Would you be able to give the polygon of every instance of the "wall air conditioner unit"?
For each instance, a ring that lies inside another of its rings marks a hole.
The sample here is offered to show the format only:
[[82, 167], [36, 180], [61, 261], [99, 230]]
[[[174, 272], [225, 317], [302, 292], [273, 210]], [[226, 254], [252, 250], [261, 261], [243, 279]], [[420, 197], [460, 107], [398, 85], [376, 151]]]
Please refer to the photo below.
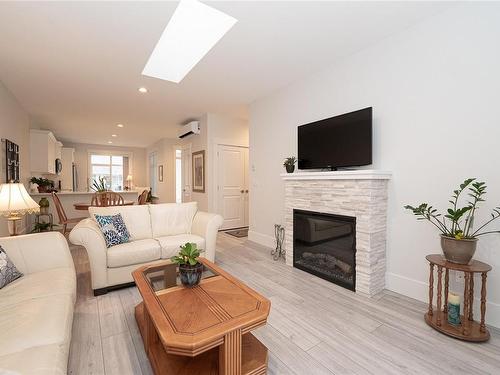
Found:
[[198, 121], [192, 121], [185, 125], [181, 128], [178, 134], [178, 138], [183, 138], [188, 136], [192, 134], [200, 134], [200, 126]]

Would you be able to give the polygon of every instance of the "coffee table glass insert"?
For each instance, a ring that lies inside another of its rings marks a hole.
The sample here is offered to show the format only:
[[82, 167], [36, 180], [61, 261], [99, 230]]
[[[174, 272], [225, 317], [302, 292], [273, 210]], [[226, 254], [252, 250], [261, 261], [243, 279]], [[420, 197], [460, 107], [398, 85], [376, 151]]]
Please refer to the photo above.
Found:
[[[161, 291], [167, 289], [179, 286], [182, 286], [178, 272], [178, 268], [176, 264], [168, 264], [155, 267], [151, 267], [144, 272], [144, 275], [155, 292]], [[219, 275], [216, 272], [205, 265], [203, 265], [202, 280], [205, 279]]]

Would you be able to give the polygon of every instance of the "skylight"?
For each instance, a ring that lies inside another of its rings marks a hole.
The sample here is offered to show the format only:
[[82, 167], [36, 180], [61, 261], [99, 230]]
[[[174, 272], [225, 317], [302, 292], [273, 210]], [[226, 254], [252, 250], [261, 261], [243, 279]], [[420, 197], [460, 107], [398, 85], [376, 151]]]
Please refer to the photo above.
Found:
[[191, 70], [232, 27], [238, 20], [220, 11], [195, 0], [181, 0], [160, 38], [143, 70], [142, 74], [148, 76], [179, 83]]

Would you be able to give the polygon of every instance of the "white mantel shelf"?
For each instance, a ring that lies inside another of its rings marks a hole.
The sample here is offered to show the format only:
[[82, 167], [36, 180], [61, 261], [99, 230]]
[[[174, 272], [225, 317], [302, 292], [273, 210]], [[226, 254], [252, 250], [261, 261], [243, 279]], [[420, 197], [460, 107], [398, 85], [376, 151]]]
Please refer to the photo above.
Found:
[[392, 173], [388, 171], [376, 170], [342, 170], [340, 171], [302, 172], [290, 173], [282, 173], [280, 175], [283, 180], [388, 180], [392, 178]]

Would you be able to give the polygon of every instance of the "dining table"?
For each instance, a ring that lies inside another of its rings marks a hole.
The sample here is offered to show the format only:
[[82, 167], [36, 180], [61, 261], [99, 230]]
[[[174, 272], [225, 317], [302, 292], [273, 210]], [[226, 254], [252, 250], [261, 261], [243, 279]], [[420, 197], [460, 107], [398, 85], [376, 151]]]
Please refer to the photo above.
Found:
[[[84, 211], [90, 209], [88, 208], [93, 206], [91, 203], [87, 202], [80, 202], [78, 203], [74, 203], [73, 205], [75, 210], [80, 210]], [[122, 204], [119, 206], [129, 206], [134, 204], [136, 202], [134, 201], [127, 200]], [[98, 207], [96, 206], [94, 205], [94, 207]]]

